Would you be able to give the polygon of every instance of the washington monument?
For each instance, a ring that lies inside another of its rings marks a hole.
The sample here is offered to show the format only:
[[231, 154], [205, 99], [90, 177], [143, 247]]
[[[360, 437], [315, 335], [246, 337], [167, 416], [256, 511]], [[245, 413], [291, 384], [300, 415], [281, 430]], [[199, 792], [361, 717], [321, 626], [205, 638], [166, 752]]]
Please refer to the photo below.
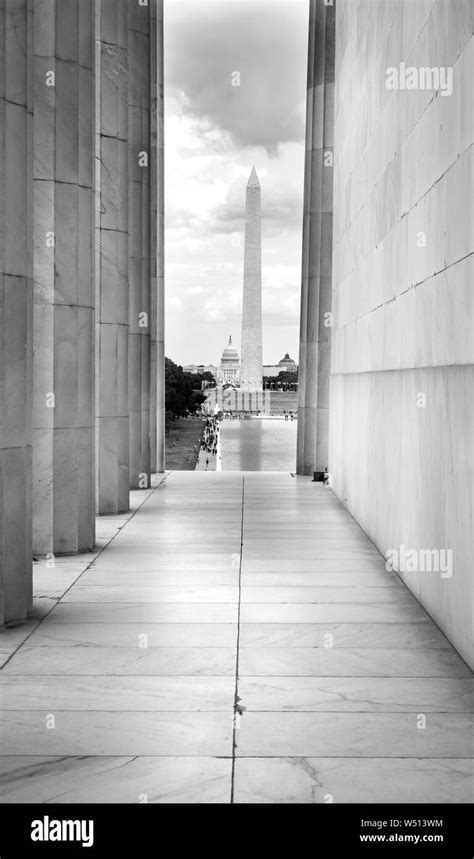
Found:
[[261, 207], [260, 184], [254, 167], [253, 166], [246, 188], [246, 205], [243, 292], [242, 320], [241, 361], [241, 391], [262, 391], [262, 309], [261, 286]]

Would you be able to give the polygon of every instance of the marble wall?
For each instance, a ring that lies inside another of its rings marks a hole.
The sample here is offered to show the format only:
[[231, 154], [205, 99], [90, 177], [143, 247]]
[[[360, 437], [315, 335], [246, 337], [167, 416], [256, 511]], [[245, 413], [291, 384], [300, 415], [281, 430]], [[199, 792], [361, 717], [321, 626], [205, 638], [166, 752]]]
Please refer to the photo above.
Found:
[[[473, 11], [469, 0], [380, 0], [338, 0], [336, 11], [336, 46], [333, 295], [332, 365], [330, 391], [330, 469], [333, 489], [383, 553], [397, 549], [400, 575], [469, 664], [474, 665], [472, 628], [473, 582], [473, 506], [474, 370], [472, 236], [472, 149]], [[387, 88], [387, 68], [399, 70], [402, 62], [408, 67], [445, 69], [446, 82], [452, 69], [452, 90]], [[428, 571], [421, 551], [430, 552], [435, 567], [450, 552], [450, 571]], [[400, 546], [415, 551], [403, 572]]]

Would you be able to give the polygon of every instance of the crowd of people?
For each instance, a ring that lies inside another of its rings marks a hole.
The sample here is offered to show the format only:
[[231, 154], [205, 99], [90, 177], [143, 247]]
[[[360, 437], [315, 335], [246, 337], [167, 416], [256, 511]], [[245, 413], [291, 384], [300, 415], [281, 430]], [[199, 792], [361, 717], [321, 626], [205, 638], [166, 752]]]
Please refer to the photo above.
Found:
[[[219, 423], [217, 417], [208, 417], [206, 420], [201, 439], [200, 449], [214, 456], [217, 454], [217, 449], [219, 434]], [[209, 465], [209, 458], [206, 458], [206, 471]]]

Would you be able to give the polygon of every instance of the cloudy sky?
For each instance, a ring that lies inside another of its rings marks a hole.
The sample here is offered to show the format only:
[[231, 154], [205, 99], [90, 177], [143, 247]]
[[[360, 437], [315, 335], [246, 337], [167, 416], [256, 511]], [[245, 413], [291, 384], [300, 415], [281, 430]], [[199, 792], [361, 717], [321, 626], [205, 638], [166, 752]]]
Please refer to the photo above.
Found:
[[217, 363], [230, 333], [240, 353], [245, 186], [253, 164], [256, 168], [262, 188], [263, 362], [277, 362], [287, 350], [297, 361], [299, 312], [308, 4], [307, 0], [212, 0], [208, 2], [165, 0], [165, 170], [166, 192], [166, 354], [178, 363]]

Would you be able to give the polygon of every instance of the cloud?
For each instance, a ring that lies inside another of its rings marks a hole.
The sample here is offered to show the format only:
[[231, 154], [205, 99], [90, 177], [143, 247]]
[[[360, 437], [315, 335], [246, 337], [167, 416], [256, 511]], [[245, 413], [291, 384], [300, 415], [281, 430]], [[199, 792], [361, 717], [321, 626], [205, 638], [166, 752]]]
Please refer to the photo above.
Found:
[[[296, 118], [297, 107], [302, 115], [306, 88], [307, 2], [294, 1], [282, 3], [242, 2], [187, 3], [168, 0], [165, 5], [165, 208], [166, 352], [177, 363], [217, 363], [230, 333], [240, 352], [245, 205], [245, 189], [252, 165], [256, 167], [262, 187], [262, 278], [264, 362], [278, 361], [286, 351], [297, 355], [300, 294], [304, 151], [303, 123]], [[238, 112], [227, 74], [236, 69], [235, 54], [241, 57], [241, 83]]]
[[169, 0], [165, 5], [166, 89], [180, 102], [182, 111], [199, 122], [196, 131], [208, 142], [209, 152], [228, 151], [233, 147], [262, 146], [272, 155], [277, 155], [281, 143], [303, 140], [306, 90], [306, 49], [308, 14], [308, 0], [264, 2], [186, 2]]

